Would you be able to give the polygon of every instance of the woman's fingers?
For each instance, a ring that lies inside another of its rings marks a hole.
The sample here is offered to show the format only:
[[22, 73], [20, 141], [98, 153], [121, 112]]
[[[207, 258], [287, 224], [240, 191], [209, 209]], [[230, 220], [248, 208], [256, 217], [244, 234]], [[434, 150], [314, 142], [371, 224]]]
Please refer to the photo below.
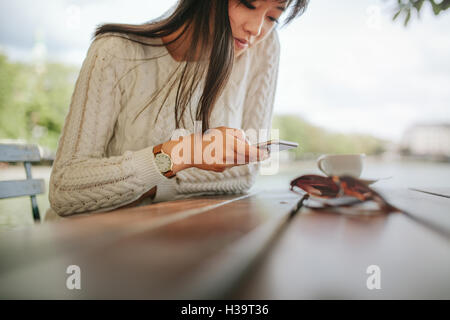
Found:
[[221, 127], [216, 128], [216, 129], [221, 131], [224, 136], [228, 135], [233, 136], [243, 141], [247, 141], [246, 138], [245, 132], [243, 130], [235, 128], [223, 127]]
[[260, 149], [255, 146], [251, 145], [245, 141], [240, 140], [237, 137], [234, 141], [235, 147], [236, 164], [242, 164], [260, 161], [267, 159], [269, 155], [267, 151], [263, 149]]
[[263, 160], [267, 158], [268, 154], [265, 150], [261, 150], [255, 146], [249, 144], [244, 134], [243, 130], [223, 127], [209, 129], [202, 137], [200, 147], [196, 147], [196, 142], [192, 134], [190, 139], [186, 140], [186, 145], [182, 145], [182, 160], [192, 160], [187, 163], [183, 163], [183, 168], [194, 167], [218, 172], [222, 172], [226, 169], [238, 165], [242, 165]]
[[232, 136], [233, 136], [240, 140], [245, 142], [246, 141], [246, 136], [244, 131], [240, 129], [228, 129], [228, 130]]

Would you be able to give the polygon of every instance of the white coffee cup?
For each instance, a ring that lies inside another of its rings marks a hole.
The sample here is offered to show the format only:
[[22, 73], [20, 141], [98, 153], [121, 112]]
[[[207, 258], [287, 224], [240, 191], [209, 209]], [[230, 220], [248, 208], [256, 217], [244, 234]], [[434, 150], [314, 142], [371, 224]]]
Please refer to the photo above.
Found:
[[318, 168], [325, 174], [328, 176], [336, 175], [339, 176], [348, 175], [356, 178], [360, 177], [363, 167], [363, 161], [366, 154], [327, 154], [319, 157], [317, 161]]

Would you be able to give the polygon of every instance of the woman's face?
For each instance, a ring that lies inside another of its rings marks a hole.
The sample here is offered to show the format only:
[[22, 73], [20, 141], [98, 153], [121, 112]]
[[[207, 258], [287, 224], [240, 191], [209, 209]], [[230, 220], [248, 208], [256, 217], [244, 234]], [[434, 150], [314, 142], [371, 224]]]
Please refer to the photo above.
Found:
[[245, 50], [263, 40], [272, 31], [286, 6], [286, 1], [274, 0], [229, 0], [229, 14], [230, 22], [234, 39], [235, 57], [241, 55]]

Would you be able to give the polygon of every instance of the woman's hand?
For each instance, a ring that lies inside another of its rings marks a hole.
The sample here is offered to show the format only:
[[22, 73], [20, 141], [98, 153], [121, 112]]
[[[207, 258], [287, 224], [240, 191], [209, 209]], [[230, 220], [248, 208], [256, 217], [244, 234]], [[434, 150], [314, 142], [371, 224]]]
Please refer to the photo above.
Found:
[[205, 134], [193, 134], [183, 137], [178, 140], [173, 140], [163, 143], [162, 147], [162, 151], [170, 156], [173, 164], [173, 173], [192, 167], [195, 167], [200, 169], [221, 172], [228, 168], [266, 159], [268, 155], [267, 151], [258, 149], [258, 148], [249, 144], [245, 137], [245, 133], [239, 129], [224, 127], [219, 127], [208, 130]]

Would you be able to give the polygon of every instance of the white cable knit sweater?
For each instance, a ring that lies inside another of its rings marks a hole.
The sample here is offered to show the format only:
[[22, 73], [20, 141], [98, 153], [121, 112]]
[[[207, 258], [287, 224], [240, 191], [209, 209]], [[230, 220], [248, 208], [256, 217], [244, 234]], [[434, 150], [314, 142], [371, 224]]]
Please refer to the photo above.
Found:
[[[98, 37], [92, 42], [82, 66], [75, 88], [58, 147], [50, 179], [49, 198], [52, 212], [62, 216], [83, 213], [109, 211], [133, 202], [155, 186], [157, 190], [154, 202], [171, 200], [192, 195], [245, 192], [251, 187], [258, 170], [257, 165], [247, 165], [230, 168], [220, 173], [191, 168], [178, 172], [176, 178], [168, 179], [159, 172], [154, 162], [153, 147], [170, 139], [175, 128], [174, 113], [175, 89], [170, 95], [155, 123], [156, 116], [165, 94], [163, 94], [133, 122], [135, 116], [158, 89], [168, 90], [164, 86], [169, 76], [179, 63], [173, 59], [165, 47], [151, 47], [122, 38], [124, 34], [106, 33]], [[270, 128], [278, 72], [279, 44], [277, 32], [273, 31], [267, 38], [237, 58], [229, 81], [213, 110], [210, 122], [211, 128], [223, 126], [235, 128], [260, 130]], [[162, 43], [161, 39], [153, 40], [132, 35], [126, 35], [144, 43]], [[194, 132], [191, 116], [186, 112], [185, 123], [189, 132]], [[156, 56], [160, 58], [144, 61], [140, 59]], [[147, 199], [141, 205], [152, 201]]]

